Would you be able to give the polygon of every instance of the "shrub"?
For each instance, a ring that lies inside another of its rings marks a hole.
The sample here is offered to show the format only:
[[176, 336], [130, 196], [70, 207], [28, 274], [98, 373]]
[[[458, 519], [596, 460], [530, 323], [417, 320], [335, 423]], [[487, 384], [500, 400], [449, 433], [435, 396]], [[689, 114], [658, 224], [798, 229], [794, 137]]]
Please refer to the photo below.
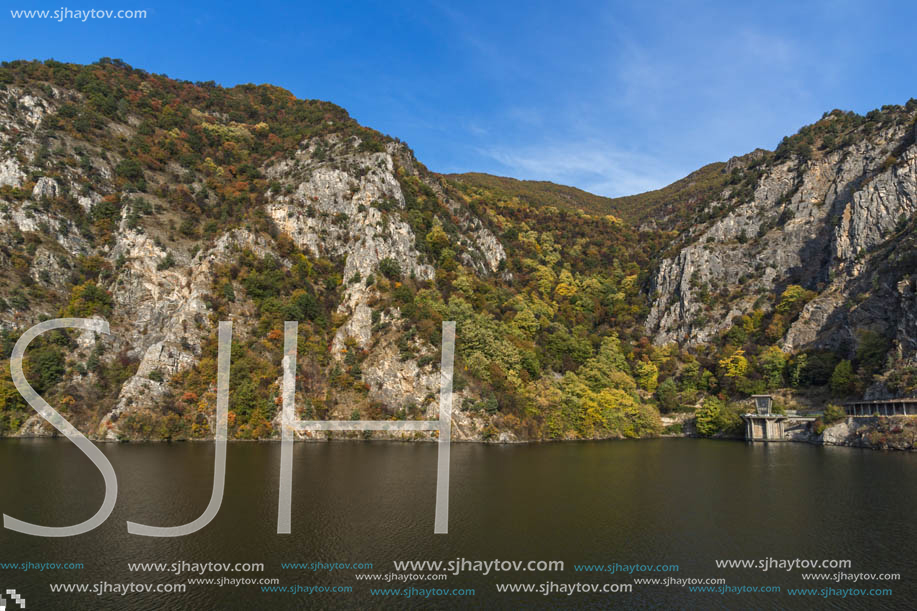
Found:
[[845, 359], [839, 362], [835, 367], [831, 375], [829, 383], [833, 393], [840, 396], [848, 394], [851, 392], [854, 378], [852, 365], [850, 361]]
[[662, 432], [666, 435], [679, 435], [684, 433], [684, 427], [682, 423], [676, 422], [665, 427]]
[[781, 295], [780, 300], [776, 307], [777, 312], [781, 314], [785, 314], [797, 312], [809, 301], [816, 296], [814, 292], [805, 289], [798, 285], [789, 285]]
[[142, 168], [139, 162], [133, 159], [123, 159], [115, 168], [115, 174], [132, 182], [138, 182], [143, 180], [143, 173]]
[[654, 363], [648, 360], [642, 360], [634, 363], [634, 372], [636, 380], [640, 387], [648, 392], [652, 392], [656, 390], [658, 378], [658, 368]]
[[73, 287], [69, 301], [63, 312], [64, 316], [86, 318], [96, 314], [106, 316], [111, 312], [112, 304], [112, 299], [109, 293], [96, 285], [93, 281], [89, 281]]
[[829, 425], [840, 421], [846, 419], [846, 412], [843, 407], [838, 405], [829, 403], [825, 407], [822, 419], [825, 424]]
[[65, 373], [63, 353], [56, 347], [52, 345], [45, 345], [29, 351], [26, 376], [36, 392], [41, 393], [55, 385]]
[[679, 402], [677, 387], [673, 378], [668, 378], [660, 383], [656, 391], [656, 398], [659, 404], [660, 410], [668, 412], [678, 410]]
[[720, 412], [723, 408], [722, 402], [714, 397], [708, 397], [704, 402], [701, 408], [696, 411], [696, 428], [699, 434], [706, 437], [711, 437], [718, 432], [717, 422]]
[[741, 433], [743, 422], [738, 410], [728, 406], [721, 400], [715, 397], [708, 397], [701, 408], [696, 413], [696, 427], [699, 434], [706, 437], [710, 437], [718, 435], [736, 435]]
[[164, 259], [160, 261], [157, 265], [157, 270], [162, 271], [167, 270], [175, 266], [175, 261], [174, 257], [171, 252], [166, 254]]
[[812, 423], [811, 428], [812, 432], [816, 435], [821, 435], [827, 427], [824, 421], [820, 418], [816, 418]]
[[296, 290], [291, 296], [290, 302], [286, 311], [289, 320], [303, 321], [306, 320], [312, 321], [317, 319], [321, 314], [321, 309], [317, 300], [313, 294], [305, 290]]
[[395, 259], [387, 257], [381, 260], [378, 265], [378, 272], [390, 280], [399, 280], [402, 275], [402, 270], [400, 264]]

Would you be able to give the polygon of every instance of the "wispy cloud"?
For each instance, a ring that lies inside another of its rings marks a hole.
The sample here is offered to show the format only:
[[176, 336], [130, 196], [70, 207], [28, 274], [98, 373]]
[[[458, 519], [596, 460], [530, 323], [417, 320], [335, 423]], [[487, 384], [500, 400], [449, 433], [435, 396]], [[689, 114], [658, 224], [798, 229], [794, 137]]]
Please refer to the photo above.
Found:
[[683, 175], [683, 170], [665, 166], [657, 156], [644, 153], [616, 150], [604, 143], [588, 142], [573, 142], [564, 144], [517, 148], [495, 148], [479, 150], [480, 154], [499, 163], [509, 175], [523, 179], [546, 180], [562, 184], [571, 184], [600, 195], [615, 196], [635, 194], [660, 187], [677, 179]]

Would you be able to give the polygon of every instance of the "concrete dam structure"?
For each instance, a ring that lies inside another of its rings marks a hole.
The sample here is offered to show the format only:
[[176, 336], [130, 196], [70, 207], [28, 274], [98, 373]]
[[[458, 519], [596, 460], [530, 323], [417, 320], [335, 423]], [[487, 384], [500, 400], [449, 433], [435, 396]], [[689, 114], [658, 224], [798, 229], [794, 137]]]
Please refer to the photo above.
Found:
[[803, 416], [792, 413], [783, 413], [779, 414], [773, 412], [773, 397], [769, 395], [751, 395], [755, 403], [755, 412], [741, 415], [745, 422], [745, 440], [750, 441], [777, 442], [789, 441], [787, 433], [799, 428], [808, 426], [808, 423], [815, 420], [816, 416]]

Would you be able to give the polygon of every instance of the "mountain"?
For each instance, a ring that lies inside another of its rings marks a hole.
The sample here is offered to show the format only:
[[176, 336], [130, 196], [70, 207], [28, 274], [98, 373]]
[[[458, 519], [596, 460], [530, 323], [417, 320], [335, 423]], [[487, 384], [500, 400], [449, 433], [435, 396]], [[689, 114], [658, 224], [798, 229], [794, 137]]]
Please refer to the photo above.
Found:
[[[820, 406], [850, 396], [903, 394], [914, 390], [914, 293], [912, 211], [915, 204], [914, 102], [859, 115], [834, 111], [777, 147], [708, 166], [661, 190], [623, 198], [604, 198], [565, 186], [474, 174], [440, 176], [423, 167], [406, 144], [356, 123], [342, 108], [326, 102], [298, 99], [280, 87], [182, 82], [105, 59], [91, 65], [17, 61], [0, 64], [0, 339], [5, 360], [23, 331], [46, 317], [100, 317], [110, 322], [111, 335], [55, 331], [34, 340], [25, 358], [26, 375], [35, 389], [79, 428], [97, 439], [188, 439], [213, 437], [218, 320], [233, 320], [229, 431], [234, 439], [277, 438], [284, 320], [300, 321], [296, 401], [300, 417], [320, 419], [425, 419], [437, 416], [440, 321], [457, 320], [454, 437], [461, 440], [587, 439], [682, 434], [682, 420], [697, 417], [702, 434], [734, 433], [749, 393], [777, 392], [784, 407]], [[43, 435], [52, 430], [20, 399], [4, 361], [0, 363], [0, 432], [5, 435]], [[429, 433], [335, 433], [342, 437], [429, 438]]]
[[[913, 214], [917, 205], [917, 164], [914, 119], [917, 101], [904, 106], [887, 106], [864, 117], [835, 110], [782, 143], [774, 153], [764, 152], [729, 161], [729, 186], [695, 214], [691, 228], [682, 232], [654, 275], [649, 288], [655, 297], [645, 325], [658, 345], [674, 341], [684, 344], [708, 343], [724, 335], [733, 343], [775, 344], [784, 354], [801, 355], [814, 351], [838, 360], [847, 359], [861, 370], [860, 390], [879, 397], [914, 389], [898, 379], [912, 368], [916, 335], [913, 326], [915, 278], [909, 265], [913, 256]], [[810, 383], [827, 382], [825, 371], [811, 374]]]
[[690, 210], [707, 201], [724, 187], [727, 179], [723, 163], [712, 163], [664, 188], [635, 195], [612, 198], [595, 195], [576, 188], [544, 181], [520, 180], [480, 173], [449, 174], [445, 176], [459, 182], [484, 188], [505, 198], [518, 197], [533, 206], [552, 206], [562, 209], [587, 212], [593, 214], [611, 214], [636, 225], [648, 222], [667, 221], [666, 226], [670, 226]]
[[482, 188], [505, 199], [520, 198], [533, 207], [551, 206], [565, 210], [577, 212], [581, 211], [601, 215], [619, 213], [612, 198], [603, 197], [572, 187], [545, 181], [523, 180], [472, 172], [461, 174], [446, 174], [446, 178], [463, 184]]

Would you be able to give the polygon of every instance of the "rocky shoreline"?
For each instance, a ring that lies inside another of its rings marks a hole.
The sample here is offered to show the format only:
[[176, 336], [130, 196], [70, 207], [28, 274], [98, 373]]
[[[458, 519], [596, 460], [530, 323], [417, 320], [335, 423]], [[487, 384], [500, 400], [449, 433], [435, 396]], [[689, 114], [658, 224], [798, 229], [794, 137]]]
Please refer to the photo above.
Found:
[[[905, 416], [875, 416], [867, 418], [848, 418], [826, 426], [817, 434], [813, 423], [802, 430], [797, 429], [787, 433], [783, 441], [825, 446], [845, 447], [889, 451], [917, 451], [917, 419]], [[361, 433], [349, 432], [330, 435], [299, 435], [296, 441], [313, 443], [363, 441], [414, 443], [419, 442], [437, 442], [436, 437], [430, 433], [409, 433], [379, 437], [375, 435], [367, 437]], [[622, 438], [559, 440], [521, 439], [514, 436], [501, 435], [487, 439], [475, 437], [453, 438], [453, 443], [476, 443], [490, 445], [553, 443], [599, 441], [618, 441]], [[212, 442], [212, 439], [183, 439], [179, 440], [145, 439], [116, 439], [105, 438], [92, 441], [114, 443], [149, 443]], [[643, 439], [675, 438], [698, 439], [704, 438], [694, 431], [691, 420], [684, 420], [685, 432], [678, 434], [669, 433], [654, 437], [638, 438]], [[10, 436], [6, 439], [59, 438], [61, 435], [32, 430], [29, 434]], [[230, 442], [252, 443], [279, 442], [279, 438], [270, 437], [258, 439], [229, 439]], [[726, 441], [744, 441], [744, 437], [733, 435], [720, 435], [713, 438]]]
[[906, 416], [876, 416], [867, 418], [857, 418], [849, 417], [839, 422], [826, 426], [820, 434], [808, 427], [805, 432], [788, 435], [787, 440], [827, 446], [840, 446], [879, 450], [895, 450], [912, 451], [917, 450], [917, 419]]

